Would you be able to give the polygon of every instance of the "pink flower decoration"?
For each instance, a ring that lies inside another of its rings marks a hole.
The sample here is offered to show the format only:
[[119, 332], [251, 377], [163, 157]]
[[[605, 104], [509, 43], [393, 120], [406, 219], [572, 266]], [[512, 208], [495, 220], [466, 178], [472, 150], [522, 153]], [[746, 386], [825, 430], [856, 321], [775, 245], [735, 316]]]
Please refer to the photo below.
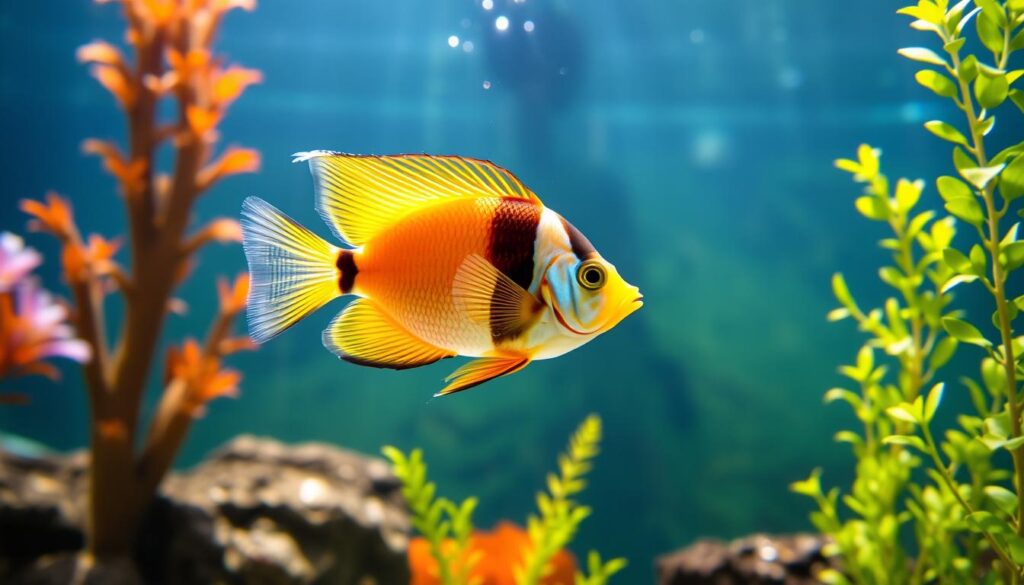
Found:
[[26, 248], [21, 238], [8, 232], [0, 233], [0, 378], [36, 374], [56, 379], [59, 373], [52, 365], [43, 361], [50, 358], [62, 357], [81, 363], [90, 360], [92, 350], [87, 343], [75, 337], [74, 332], [68, 321], [68, 309], [56, 300], [51, 293], [40, 287], [38, 280], [28, 274], [43, 261], [41, 255], [31, 248]]
[[9, 292], [17, 283], [23, 279], [42, 262], [42, 257], [35, 249], [24, 247], [24, 242], [22, 238], [10, 232], [1, 232], [0, 237], [0, 293]]

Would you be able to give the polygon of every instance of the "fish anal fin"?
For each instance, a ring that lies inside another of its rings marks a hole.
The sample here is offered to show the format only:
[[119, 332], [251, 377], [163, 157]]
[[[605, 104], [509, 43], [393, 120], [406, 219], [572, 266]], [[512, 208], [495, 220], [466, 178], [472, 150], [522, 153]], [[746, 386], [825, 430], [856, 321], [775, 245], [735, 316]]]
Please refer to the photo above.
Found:
[[410, 333], [376, 306], [373, 301], [364, 298], [355, 300], [336, 316], [324, 331], [322, 339], [325, 347], [340, 358], [357, 364], [380, 368], [405, 369], [426, 365], [447, 357], [453, 357], [455, 353], [429, 344]]
[[524, 368], [530, 363], [530, 358], [523, 356], [502, 356], [481, 358], [468, 362], [457, 369], [444, 380], [449, 384], [434, 396], [443, 396], [466, 390], [498, 377], [508, 375], [519, 371]]
[[474, 321], [489, 328], [492, 338], [499, 339], [517, 335], [524, 330], [536, 319], [543, 307], [541, 301], [527, 291], [483, 257], [477, 254], [468, 255], [456, 272], [453, 281], [453, 298], [457, 307]]
[[395, 223], [411, 211], [425, 204], [443, 199], [492, 197], [521, 199], [540, 203], [535, 194], [510, 172], [487, 161], [451, 156], [407, 155], [381, 156], [359, 156], [327, 151], [313, 151], [294, 154], [294, 162], [308, 162], [315, 181], [318, 212], [340, 238], [353, 246], [362, 246], [376, 234]]

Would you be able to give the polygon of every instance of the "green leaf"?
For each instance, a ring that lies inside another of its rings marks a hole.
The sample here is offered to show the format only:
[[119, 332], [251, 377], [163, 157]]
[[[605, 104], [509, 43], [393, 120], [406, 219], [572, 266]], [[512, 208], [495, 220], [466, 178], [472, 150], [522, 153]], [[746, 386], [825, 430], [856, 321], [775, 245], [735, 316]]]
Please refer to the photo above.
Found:
[[855, 201], [855, 207], [860, 213], [869, 219], [876, 220], [884, 220], [888, 218], [890, 214], [890, 210], [888, 206], [887, 201], [876, 196], [866, 195], [857, 198]]
[[843, 307], [839, 307], [832, 310], [827, 313], [826, 318], [828, 322], [834, 322], [842, 320], [850, 317], [850, 312], [847, 308]]
[[1000, 105], [1007, 98], [1009, 87], [1005, 74], [998, 74], [991, 76], [986, 73], [981, 75], [975, 80], [974, 89], [975, 96], [981, 106], [987, 109], [991, 109]]
[[834, 441], [839, 442], [852, 443], [850, 444], [858, 445], [863, 444], [863, 439], [858, 435], [852, 431], [847, 430], [837, 431], [833, 437]]
[[861, 173], [861, 168], [858, 162], [848, 159], [836, 159], [833, 164], [839, 169], [856, 175]]
[[961, 180], [951, 176], [940, 176], [936, 182], [937, 190], [944, 201], [948, 202], [957, 199], [971, 199], [974, 195], [969, 186]]
[[961, 342], [967, 343], [984, 347], [992, 346], [990, 342], [986, 339], [976, 327], [964, 321], [950, 317], [942, 317], [942, 324], [947, 333]]
[[993, 52], [998, 52], [1002, 50], [1002, 31], [991, 15], [983, 11], [977, 18], [978, 36], [985, 48]]
[[1007, 379], [1005, 369], [994, 359], [987, 357], [981, 361], [981, 376], [986, 388], [993, 397], [997, 397], [1002, 396], [1007, 385]]
[[1005, 440], [1010, 435], [1011, 427], [1008, 415], [1004, 412], [984, 419], [984, 427], [987, 435]]
[[910, 403], [902, 403], [886, 409], [886, 413], [892, 418], [896, 420], [917, 424], [921, 421], [921, 418]]
[[986, 511], [976, 511], [967, 517], [971, 529], [977, 532], [987, 532], [991, 534], [1008, 534], [1012, 533], [1012, 529], [1005, 521], [991, 513]]
[[966, 83], [971, 83], [978, 76], [978, 67], [977, 58], [973, 55], [968, 55], [961, 63], [958, 73], [959, 73], [958, 77]]
[[1024, 242], [1017, 241], [1002, 247], [1002, 251], [1006, 258], [1006, 266], [1007, 270], [1012, 271], [1016, 270], [1024, 264]]
[[[924, 229], [928, 222], [934, 218], [935, 212], [928, 210], [915, 216], [911, 221], [907, 229], [907, 238], [913, 238]], [[896, 245], [891, 249], [899, 249], [899, 241], [895, 239], [891, 239]]]
[[958, 53], [965, 43], [965, 39], [961, 37], [961, 38], [956, 39], [948, 42], [943, 45], [943, 49], [949, 53]]
[[859, 162], [861, 169], [861, 174], [865, 176], [869, 180], [878, 175], [880, 165], [879, 161], [880, 151], [866, 144], [860, 144], [857, 153]]
[[841, 273], [834, 273], [832, 280], [832, 284], [833, 292], [836, 298], [841, 304], [852, 312], [856, 309], [856, 305]]
[[919, 200], [923, 186], [923, 182], [919, 180], [912, 182], [902, 178], [897, 183], [895, 197], [898, 211], [905, 213], [914, 207]]
[[1018, 155], [1002, 172], [1000, 176], [999, 189], [1000, 193], [1005, 200], [1012, 201], [1024, 196], [1024, 155]]
[[944, 383], [937, 383], [930, 391], [926, 400], [924, 410], [924, 419], [926, 422], [931, 421], [941, 401], [944, 388]]
[[969, 146], [967, 139], [961, 132], [951, 125], [945, 122], [938, 120], [933, 120], [925, 123], [924, 127], [938, 137], [953, 143], [965, 146]]
[[977, 163], [975, 159], [959, 146], [956, 146], [953, 151], [953, 160], [954, 166], [958, 171], [962, 173], [964, 169], [977, 167]]
[[948, 211], [954, 216], [975, 226], [980, 226], [984, 220], [983, 211], [979, 204], [974, 198], [969, 199], [957, 199], [947, 202], [944, 207]]
[[825, 393], [823, 400], [826, 403], [830, 403], [838, 400], [842, 400], [847, 402], [856, 409], [860, 408], [862, 405], [862, 400], [857, 394], [849, 390], [841, 388], [833, 388]]
[[813, 470], [808, 478], [804, 480], [794, 482], [790, 484], [790, 490], [796, 493], [813, 497], [822, 494], [820, 479], [822, 474], [822, 469], [818, 468]]
[[1007, 546], [1009, 554], [1012, 560], [1019, 565], [1024, 565], [1024, 539], [1014, 534], [1009, 534], [1004, 537], [1007, 542]]
[[902, 288], [902, 282], [904, 278], [903, 274], [896, 267], [890, 266], [884, 266], [879, 269], [879, 276], [882, 281], [898, 289]]
[[944, 59], [930, 49], [921, 47], [910, 47], [906, 48], [902, 48], [897, 51], [903, 57], [916, 61], [946, 67], [948, 65]]
[[[1009, 49], [1015, 52], [1024, 49], [1024, 28], [1015, 34], [1011, 40], [1009, 44]], [[1021, 9], [1017, 9], [1018, 11]]]
[[905, 7], [897, 10], [897, 13], [911, 16], [916, 19], [921, 20], [936, 25], [940, 25], [944, 17], [944, 12], [931, 2], [919, 2], [917, 5]]
[[986, 16], [992, 19], [994, 23], [997, 27], [1004, 27], [1007, 23], [1007, 16], [1004, 7], [994, 0], [975, 0], [975, 4], [982, 9], [982, 16]]
[[[883, 438], [882, 443], [890, 445], [900, 445], [909, 446], [923, 452], [927, 452], [927, 448], [923, 440], [917, 436], [905, 435], [891, 435]], [[908, 421], [912, 423], [917, 421]]]
[[933, 371], [937, 370], [947, 363], [953, 356], [958, 345], [957, 339], [950, 337], [944, 337], [936, 346], [930, 355], [928, 368]]
[[971, 262], [965, 255], [955, 248], [950, 247], [943, 250], [943, 260], [955, 273], [967, 273], [971, 267]]
[[1003, 48], [1003, 36], [1002, 31], [999, 25], [989, 13], [984, 12], [976, 18], [977, 31], [979, 38], [986, 47], [993, 52], [1001, 52]]
[[1021, 90], [1015, 89], [1011, 89], [1008, 94], [1011, 100], [1018, 108], [1024, 114], [1024, 94]]
[[959, 274], [954, 276], [944, 283], [940, 290], [943, 295], [948, 292], [960, 284], [968, 283], [976, 281], [979, 277], [973, 274]]
[[985, 275], [987, 264], [985, 250], [978, 244], [974, 244], [971, 248], [969, 255], [971, 266], [971, 272], [976, 275]]
[[1005, 166], [1005, 163], [993, 166], [961, 169], [961, 175], [979, 190], [984, 190], [991, 181], [998, 176]]
[[957, 89], [953, 81], [941, 73], [931, 70], [920, 70], [915, 75], [916, 81], [921, 85], [931, 90], [938, 95], [943, 97], [952, 98], [957, 97]]

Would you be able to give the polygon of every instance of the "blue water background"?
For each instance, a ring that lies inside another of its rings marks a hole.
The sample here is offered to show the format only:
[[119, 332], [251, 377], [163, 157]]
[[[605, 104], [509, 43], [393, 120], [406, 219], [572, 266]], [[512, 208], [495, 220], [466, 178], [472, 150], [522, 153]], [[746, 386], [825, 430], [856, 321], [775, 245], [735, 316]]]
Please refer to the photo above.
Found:
[[[262, 70], [266, 81], [243, 95], [221, 126], [224, 142], [258, 148], [265, 157], [261, 173], [229, 179], [201, 199], [195, 221], [237, 214], [244, 196], [259, 195], [326, 237], [330, 234], [315, 212], [307, 167], [290, 163], [291, 152], [323, 148], [359, 153], [423, 152], [484, 157], [511, 169], [551, 207], [573, 221], [645, 296], [645, 307], [609, 333], [575, 352], [449, 399], [431, 399], [453, 361], [402, 373], [342, 364], [320, 347], [320, 331], [344, 303], [338, 300], [258, 351], [229, 360], [245, 376], [240, 399], [216, 401], [193, 429], [177, 464], [184, 468], [240, 432], [294, 441], [318, 440], [376, 454], [383, 444], [423, 448], [441, 492], [452, 497], [480, 496], [477, 524], [485, 528], [503, 517], [523, 522], [573, 427], [589, 412], [602, 414], [606, 431], [602, 452], [583, 500], [594, 509], [572, 548], [631, 558], [627, 582], [646, 582], [654, 556], [703, 535], [729, 537], [755, 530], [805, 530], [807, 502], [787, 492], [787, 484], [823, 464], [828, 484], [849, 481], [852, 460], [830, 437], [853, 422], [845, 407], [822, 405], [822, 391], [841, 382], [835, 366], [854, 355], [859, 339], [851, 324], [828, 325], [831, 273], [841, 269], [867, 305], [885, 293], [874, 273], [886, 256], [873, 243], [885, 233], [856, 214], [851, 204], [858, 188], [830, 164], [865, 140], [883, 149], [885, 167], [893, 176], [934, 177], [950, 167], [949, 147], [921, 130], [922, 121], [951, 114], [948, 107], [913, 81], [914, 65], [896, 56], [896, 48], [933, 42], [930, 36], [908, 29], [896, 3], [806, 0], [672, 1], [495, 0], [491, 11], [472, 1], [291, 2], [264, 0], [253, 14], [233, 12], [224, 24], [219, 49], [231, 59]], [[54, 189], [72, 198], [82, 228], [110, 236], [125, 232], [125, 219], [113, 181], [79, 150], [84, 137], [123, 138], [123, 115], [74, 58], [75, 48], [94, 39], [122, 40], [118, 7], [81, 1], [3, 2], [0, 15], [0, 229], [25, 231], [16, 201]], [[69, 366], [60, 385], [30, 379], [13, 385], [32, 394], [30, 407], [0, 410], [0, 428], [68, 450], [87, 443], [87, 404], [77, 370]], [[164, 342], [203, 335], [216, 306], [214, 278], [246, 268], [240, 246], [210, 247], [178, 295], [190, 305], [187, 315], [168, 319]], [[60, 291], [55, 247], [45, 236], [28, 238], [48, 256], [41, 273]], [[1021, 129], [998, 124], [993, 141], [1019, 136]], [[150, 409], [161, 373], [153, 373]], [[495, 30], [501, 16], [508, 18], [507, 31]], [[930, 184], [924, 201], [938, 201]]]

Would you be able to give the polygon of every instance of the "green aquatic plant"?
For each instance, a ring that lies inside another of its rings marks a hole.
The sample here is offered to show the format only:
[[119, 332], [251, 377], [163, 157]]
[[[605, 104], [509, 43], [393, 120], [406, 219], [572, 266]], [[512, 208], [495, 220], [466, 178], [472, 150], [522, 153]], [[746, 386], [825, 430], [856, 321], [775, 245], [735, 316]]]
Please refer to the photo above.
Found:
[[[574, 500], [586, 487], [585, 475], [592, 469], [592, 460], [597, 456], [602, 430], [600, 418], [590, 414], [571, 437], [567, 450], [558, 457], [558, 471], [547, 476], [547, 491], [537, 493], [538, 514], [530, 514], [527, 523], [527, 546], [523, 549], [519, 565], [495, 567], [481, 558], [487, 551], [482, 547], [474, 547], [472, 514], [478, 504], [476, 498], [469, 498], [458, 504], [436, 495], [436, 484], [427, 480], [427, 468], [420, 449], [415, 449], [408, 455], [394, 447], [385, 447], [382, 452], [392, 463], [395, 474], [403, 484], [403, 494], [409, 503], [413, 527], [428, 541], [430, 554], [436, 564], [436, 579], [443, 585], [461, 585], [473, 583], [497, 571], [506, 577], [511, 575], [517, 585], [540, 585], [552, 574], [554, 559], [573, 539], [581, 522], [590, 515], [591, 509]], [[590, 551], [587, 561], [587, 573], [575, 572], [575, 585], [603, 585], [626, 566], [626, 560], [619, 557], [605, 562], [596, 551]]]
[[415, 449], [407, 456], [395, 447], [387, 446], [381, 451], [392, 463], [394, 473], [403, 484], [402, 493], [408, 503], [412, 516], [412, 525], [429, 543], [431, 555], [437, 564], [440, 582], [444, 585], [464, 584], [470, 582], [469, 573], [474, 561], [468, 556], [469, 540], [473, 531], [472, 514], [478, 503], [476, 498], [468, 498], [458, 505], [448, 499], [436, 496], [436, 484], [427, 480], [427, 467], [423, 459], [422, 449]]
[[[1019, 384], [1024, 337], [1014, 336], [1013, 323], [1024, 306], [1024, 295], [1015, 297], [1008, 289], [1008, 275], [1024, 266], [1024, 242], [1018, 239], [1019, 223], [1006, 227], [1008, 214], [1023, 215], [1017, 200], [1024, 196], [1024, 142], [1012, 144], [992, 156], [985, 141], [996, 120], [994, 112], [1024, 113], [1024, 92], [1011, 87], [1024, 71], [1009, 69], [1011, 55], [1024, 47], [1024, 1], [964, 0], [951, 6], [946, 0], [923, 0], [898, 12], [914, 18], [912, 28], [937, 35], [944, 55], [922, 46], [899, 50], [900, 55], [931, 67], [916, 72], [918, 83], [952, 102], [963, 115], [964, 133], [953, 123], [937, 119], [923, 124], [932, 134], [953, 144], [953, 173], [934, 181], [948, 216], [917, 209], [925, 183], [898, 179], [894, 188], [880, 170], [879, 151], [862, 144], [856, 160], [840, 159], [835, 165], [866, 186], [855, 207], [867, 218], [887, 225], [893, 235], [880, 241], [894, 261], [879, 270], [880, 279], [895, 291], [878, 309], [862, 310], [839, 273], [833, 279], [833, 291], [841, 306], [829, 314], [830, 321], [852, 318], [868, 338], [853, 364], [839, 368], [855, 387], [829, 389], [825, 401], [847, 401], [863, 426], [862, 431], [842, 430], [835, 439], [851, 444], [857, 461], [855, 480], [848, 492], [822, 488], [819, 469], [791, 489], [814, 498], [818, 509], [810, 517], [817, 528], [834, 539], [829, 551], [840, 558], [842, 571], [825, 571], [823, 580], [832, 583], [1020, 582], [1024, 565], [1024, 501], [1018, 495], [1024, 486], [1024, 436], [1020, 430], [1024, 399]], [[981, 349], [963, 353], [980, 362], [980, 382], [968, 377], [960, 378], [974, 411], [955, 413], [956, 426], [941, 433], [935, 421], [946, 388], [942, 370], [963, 343]], [[972, 323], [964, 310], [954, 305], [953, 288], [981, 285], [989, 292], [994, 306], [991, 323]], [[966, 32], [972, 20], [981, 52], [968, 53]], [[964, 225], [973, 243], [954, 243], [955, 224]]]

